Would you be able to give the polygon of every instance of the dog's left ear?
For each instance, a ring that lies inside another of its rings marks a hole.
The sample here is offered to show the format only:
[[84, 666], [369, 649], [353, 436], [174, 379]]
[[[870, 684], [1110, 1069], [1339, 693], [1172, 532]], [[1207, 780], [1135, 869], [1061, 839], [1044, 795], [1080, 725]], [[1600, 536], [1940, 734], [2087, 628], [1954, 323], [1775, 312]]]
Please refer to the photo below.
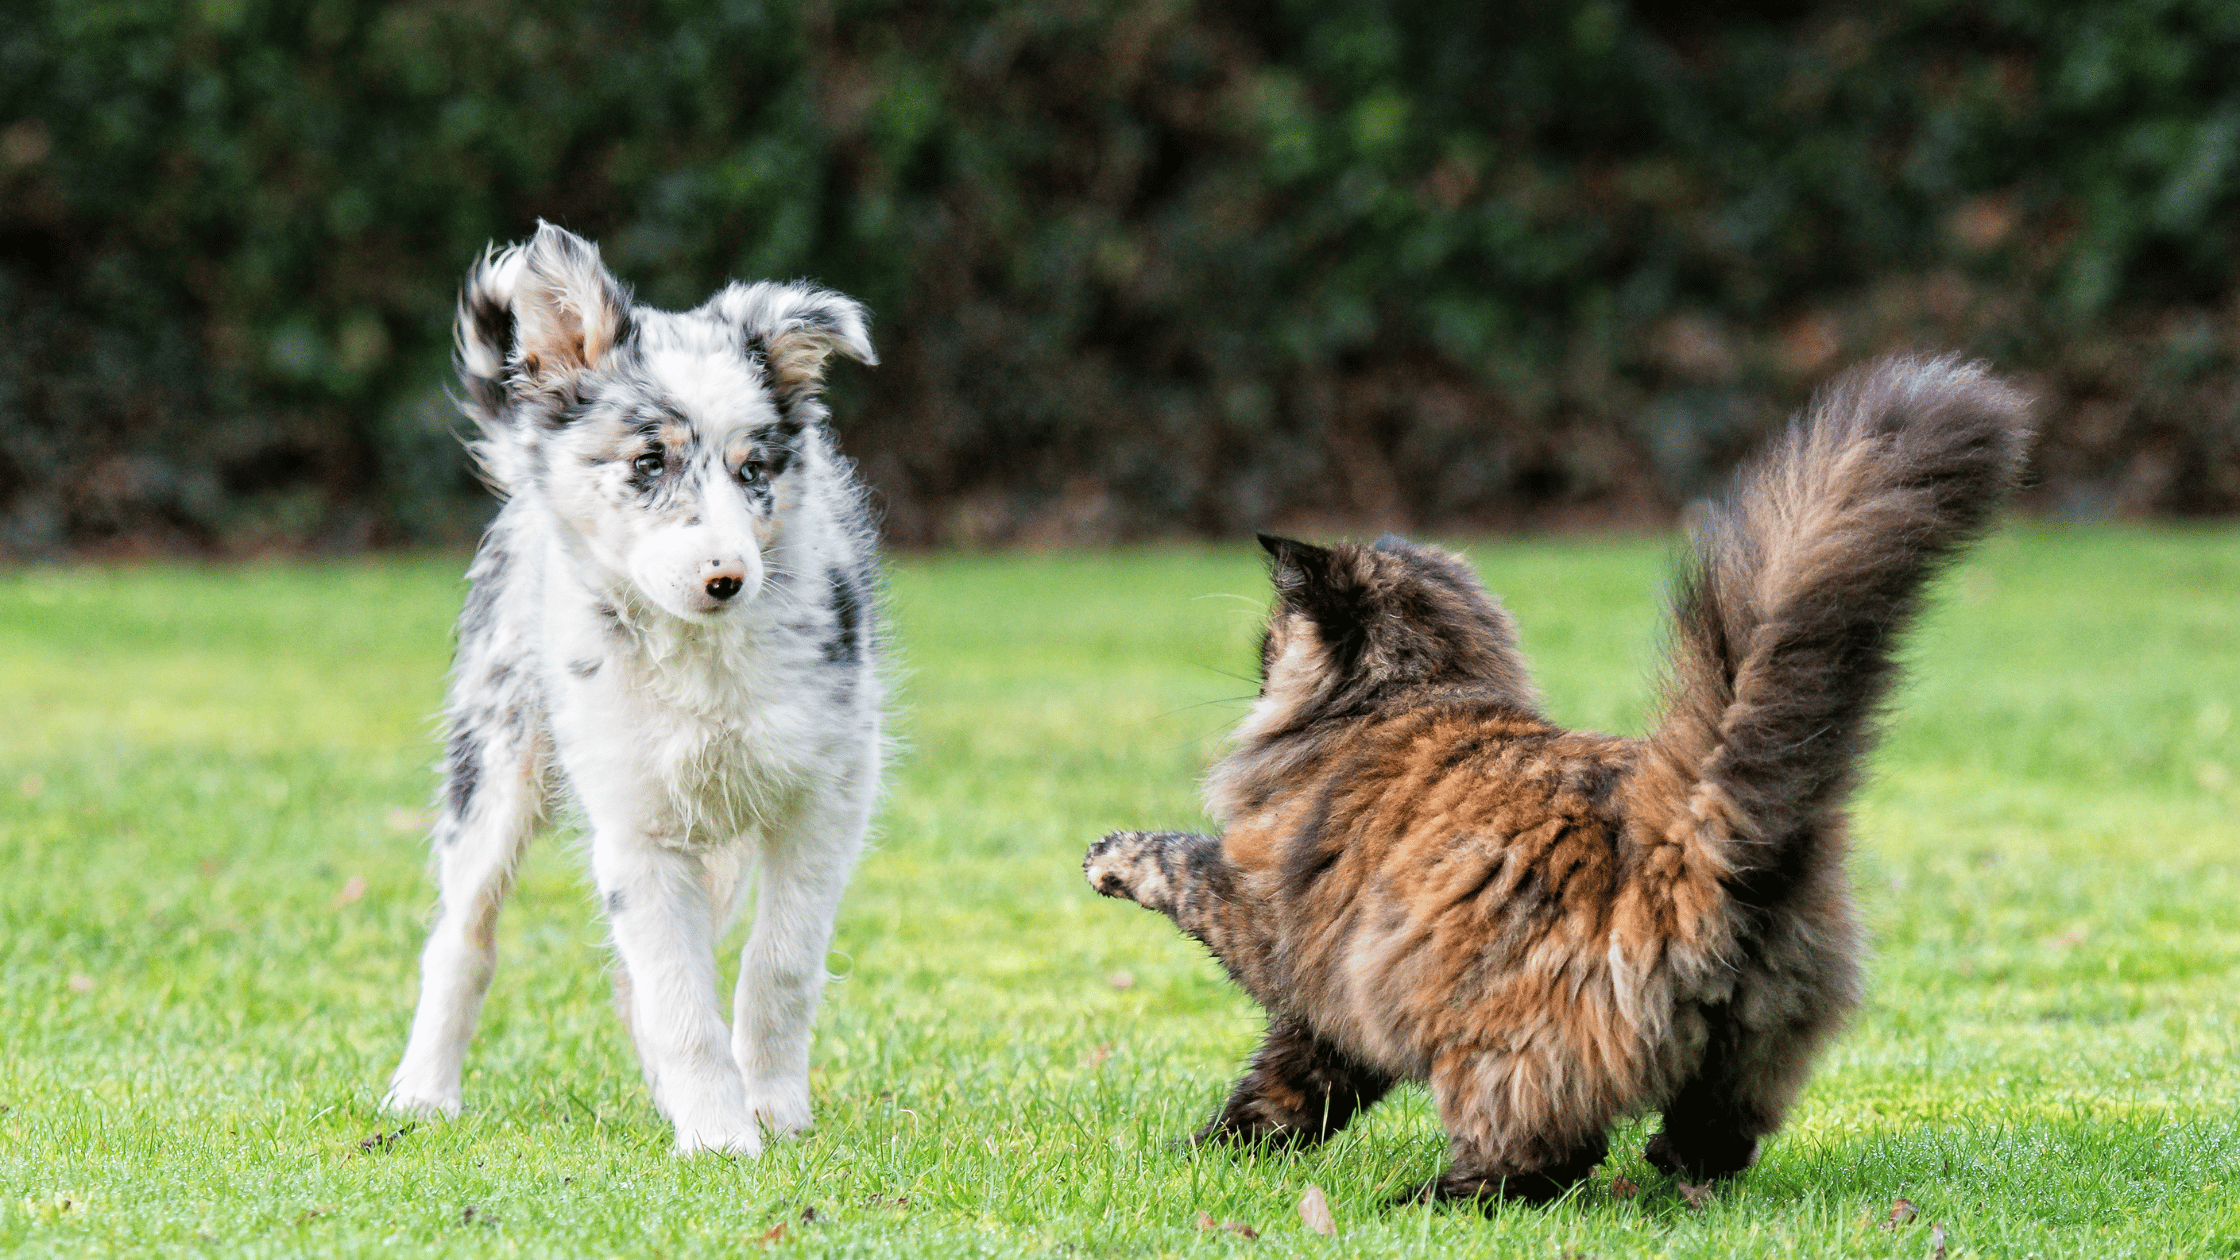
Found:
[[816, 397], [823, 388], [826, 362], [834, 351], [869, 365], [879, 362], [868, 334], [868, 316], [861, 304], [841, 294], [800, 283], [763, 282], [751, 285], [733, 285], [710, 302], [720, 316], [738, 324], [746, 351], [760, 356], [767, 366], [770, 386], [780, 405], [787, 408]]
[[630, 295], [602, 264], [596, 245], [562, 228], [540, 221], [536, 235], [522, 248], [519, 275], [512, 300], [520, 367], [531, 380], [598, 366], [630, 333]]

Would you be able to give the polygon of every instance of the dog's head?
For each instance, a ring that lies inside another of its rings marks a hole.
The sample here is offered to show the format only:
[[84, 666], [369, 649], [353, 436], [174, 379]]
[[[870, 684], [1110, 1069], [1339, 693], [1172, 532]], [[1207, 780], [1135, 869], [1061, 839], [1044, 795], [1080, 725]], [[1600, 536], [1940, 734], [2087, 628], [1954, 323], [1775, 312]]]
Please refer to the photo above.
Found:
[[754, 598], [765, 579], [764, 555], [781, 535], [801, 494], [807, 439], [826, 415], [821, 399], [825, 361], [834, 352], [875, 364], [862, 307], [842, 295], [800, 284], [732, 284], [695, 310], [679, 314], [633, 305], [626, 289], [602, 266], [596, 246], [558, 227], [542, 223], [530, 242], [490, 253], [468, 273], [457, 319], [458, 367], [467, 392], [462, 404], [484, 431], [475, 453], [503, 494], [536, 496], [579, 536], [588, 555], [661, 609], [686, 620], [709, 621]]

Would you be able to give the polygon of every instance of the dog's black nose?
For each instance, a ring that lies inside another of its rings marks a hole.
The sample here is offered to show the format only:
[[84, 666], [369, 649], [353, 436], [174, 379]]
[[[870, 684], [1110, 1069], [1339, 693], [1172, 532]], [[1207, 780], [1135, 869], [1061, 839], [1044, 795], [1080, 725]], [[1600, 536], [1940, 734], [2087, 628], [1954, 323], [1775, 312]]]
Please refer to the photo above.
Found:
[[727, 601], [737, 595], [742, 588], [742, 583], [739, 578], [728, 574], [723, 574], [709, 579], [705, 585], [705, 590], [710, 597], [720, 602]]

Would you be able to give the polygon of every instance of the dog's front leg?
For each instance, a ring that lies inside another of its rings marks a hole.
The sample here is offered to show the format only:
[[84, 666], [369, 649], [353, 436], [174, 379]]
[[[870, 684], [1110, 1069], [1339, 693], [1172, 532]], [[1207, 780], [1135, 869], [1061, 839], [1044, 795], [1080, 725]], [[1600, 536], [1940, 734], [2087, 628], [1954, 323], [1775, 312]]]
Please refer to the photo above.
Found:
[[534, 825], [543, 810], [542, 751], [533, 735], [478, 724], [470, 714], [455, 716], [443, 809], [433, 830], [441, 903], [421, 957], [421, 987], [406, 1049], [383, 1103], [388, 1109], [411, 1114], [459, 1115], [462, 1104], [461, 1075], [464, 1058], [495, 968], [497, 920]]
[[593, 866], [619, 959], [628, 976], [629, 1023], [657, 1106], [675, 1126], [675, 1153], [682, 1155], [708, 1149], [758, 1155], [761, 1142], [718, 1008], [714, 954], [715, 927], [698, 858], [627, 827], [606, 827], [594, 816]]
[[755, 923], [742, 955], [733, 1018], [734, 1053], [745, 1079], [749, 1105], [759, 1121], [778, 1134], [810, 1128], [812, 1116], [808, 1077], [812, 1026], [823, 983], [836, 912], [867, 828], [874, 795], [869, 775], [808, 808], [796, 825], [766, 840]]

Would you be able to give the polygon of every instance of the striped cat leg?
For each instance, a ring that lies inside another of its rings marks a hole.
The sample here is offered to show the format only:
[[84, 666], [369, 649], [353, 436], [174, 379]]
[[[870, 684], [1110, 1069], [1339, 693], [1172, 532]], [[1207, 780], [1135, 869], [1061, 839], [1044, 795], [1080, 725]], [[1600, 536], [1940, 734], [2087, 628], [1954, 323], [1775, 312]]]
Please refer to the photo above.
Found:
[[1452, 1161], [1448, 1170], [1404, 1197], [1403, 1201], [1448, 1200], [1479, 1202], [1484, 1207], [1502, 1199], [1536, 1204], [1556, 1201], [1589, 1175], [1608, 1153], [1609, 1106], [1592, 1086], [1584, 1090], [1553, 1061], [1539, 1062], [1504, 1051], [1474, 1050], [1441, 1055], [1427, 1080], [1442, 1120], [1449, 1133]]
[[1696, 1183], [1732, 1176], [1748, 1168], [1756, 1159], [1760, 1138], [1776, 1131], [1805, 1083], [1812, 1054], [1836, 1021], [1829, 1019], [1756, 1032], [1746, 1030], [1722, 1008], [1713, 1011], [1711, 1035], [1702, 1061], [1663, 1110], [1663, 1129], [1646, 1144], [1644, 1159], [1661, 1171]]
[[1193, 1137], [1194, 1142], [1309, 1144], [1321, 1141], [1343, 1129], [1355, 1116], [1387, 1094], [1394, 1078], [1358, 1063], [1296, 1021], [1273, 1015], [1264, 1041], [1219, 1114]]
[[1264, 946], [1256, 921], [1257, 905], [1248, 904], [1236, 870], [1223, 854], [1220, 838], [1193, 833], [1161, 832], [1115, 832], [1090, 847], [1083, 869], [1090, 884], [1104, 895], [1127, 899], [1168, 916], [1181, 930], [1204, 943], [1249, 990], [1259, 993], [1250, 978], [1262, 969]]
[[1273, 946], [1267, 915], [1223, 852], [1221, 838], [1192, 833], [1160, 832], [1115, 832], [1092, 845], [1084, 861], [1084, 872], [1091, 885], [1104, 895], [1126, 899], [1168, 916], [1182, 931], [1204, 944], [1240, 985], [1266, 1005], [1273, 1005], [1280, 985], [1271, 965]]

